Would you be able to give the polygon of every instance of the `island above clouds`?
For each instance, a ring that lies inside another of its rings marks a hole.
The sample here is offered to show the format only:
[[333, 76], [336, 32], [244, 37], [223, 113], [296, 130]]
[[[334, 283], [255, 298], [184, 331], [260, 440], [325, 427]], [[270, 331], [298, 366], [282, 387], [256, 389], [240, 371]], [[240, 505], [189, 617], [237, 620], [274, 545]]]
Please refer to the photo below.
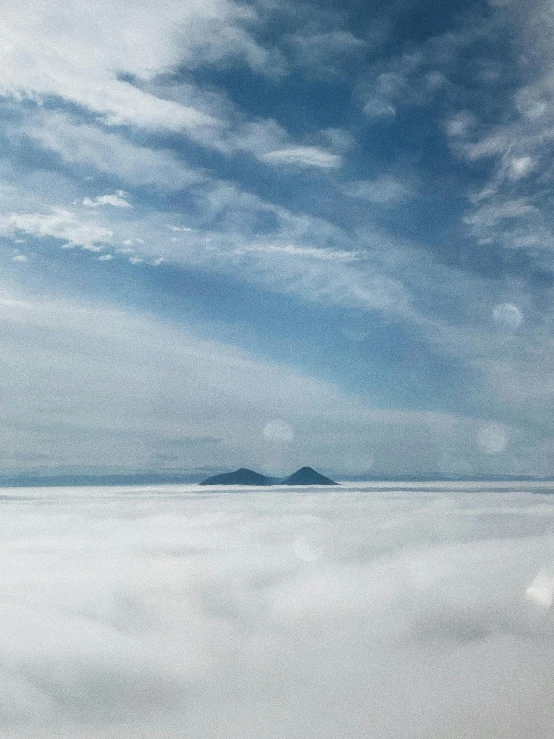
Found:
[[338, 485], [338, 483], [319, 473], [310, 467], [302, 467], [294, 473], [287, 477], [283, 478], [275, 478], [266, 476], [245, 468], [241, 468], [233, 472], [219, 474], [208, 478], [200, 483], [200, 485], [230, 485], [253, 486], [290, 485]]

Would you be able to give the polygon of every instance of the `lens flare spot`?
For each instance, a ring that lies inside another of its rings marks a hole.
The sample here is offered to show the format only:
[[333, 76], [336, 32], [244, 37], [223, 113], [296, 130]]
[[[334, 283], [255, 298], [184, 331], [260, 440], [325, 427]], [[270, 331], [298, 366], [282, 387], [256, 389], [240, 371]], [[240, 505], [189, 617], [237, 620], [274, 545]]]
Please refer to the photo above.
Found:
[[279, 443], [288, 443], [292, 441], [294, 437], [294, 432], [292, 426], [288, 423], [279, 419], [275, 419], [266, 424], [263, 430], [263, 437], [269, 441]]
[[305, 562], [315, 562], [319, 557], [319, 550], [315, 547], [303, 537], [298, 537], [292, 542], [292, 547], [295, 554], [299, 559]]
[[515, 305], [511, 303], [503, 303], [495, 306], [493, 310], [493, 319], [497, 326], [502, 329], [508, 331], [514, 331], [518, 329], [524, 319], [519, 308]]
[[490, 455], [502, 453], [506, 447], [508, 442], [508, 434], [501, 426], [494, 424], [490, 424], [481, 428], [477, 435], [477, 441], [479, 445], [485, 453]]
[[527, 589], [525, 594], [526, 598], [540, 608], [546, 610], [550, 609], [554, 600], [554, 578], [542, 569]]

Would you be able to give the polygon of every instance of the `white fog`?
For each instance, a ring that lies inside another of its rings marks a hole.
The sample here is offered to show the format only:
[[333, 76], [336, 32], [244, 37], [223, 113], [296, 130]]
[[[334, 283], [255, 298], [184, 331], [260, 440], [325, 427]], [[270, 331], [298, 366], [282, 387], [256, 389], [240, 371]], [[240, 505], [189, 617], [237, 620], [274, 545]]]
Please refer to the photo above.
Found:
[[212, 491], [191, 486], [3, 490], [0, 547], [0, 734], [7, 739], [397, 739], [512, 739], [551, 737], [554, 710], [551, 697], [554, 674], [554, 616], [550, 611], [554, 557], [554, 497], [514, 483], [406, 485], [361, 483], [332, 490]]

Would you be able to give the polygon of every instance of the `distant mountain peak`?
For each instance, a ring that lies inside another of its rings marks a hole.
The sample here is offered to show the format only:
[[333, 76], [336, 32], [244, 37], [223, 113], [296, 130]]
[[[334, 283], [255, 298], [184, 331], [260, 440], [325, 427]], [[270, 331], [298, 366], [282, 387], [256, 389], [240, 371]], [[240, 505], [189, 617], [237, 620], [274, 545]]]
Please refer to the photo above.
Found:
[[268, 477], [247, 468], [240, 468], [233, 472], [219, 474], [208, 478], [199, 484], [204, 485], [230, 485], [253, 486], [288, 485], [337, 485], [339, 484], [319, 473], [311, 467], [306, 466], [301, 468], [288, 477], [280, 479]]
[[200, 483], [202, 485], [242, 485], [263, 486], [272, 485], [273, 479], [246, 468], [241, 468], [233, 472], [218, 474], [207, 479]]
[[282, 481], [282, 484], [291, 485], [336, 485], [339, 484], [310, 467], [304, 466]]

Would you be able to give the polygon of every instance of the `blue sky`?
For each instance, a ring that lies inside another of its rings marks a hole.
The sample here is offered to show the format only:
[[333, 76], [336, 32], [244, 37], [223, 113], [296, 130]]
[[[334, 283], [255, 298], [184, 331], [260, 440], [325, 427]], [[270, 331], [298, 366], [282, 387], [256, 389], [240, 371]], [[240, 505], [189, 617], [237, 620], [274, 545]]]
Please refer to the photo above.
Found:
[[339, 475], [368, 472], [554, 474], [552, 287], [554, 283], [552, 218], [554, 66], [551, 38], [554, 10], [544, 1], [460, 3], [399, 1], [388, 3], [153, 2], [24, 2], [4, 7], [1, 50], [0, 279], [0, 469], [7, 471], [166, 471], [246, 466], [277, 473], [305, 463]]

